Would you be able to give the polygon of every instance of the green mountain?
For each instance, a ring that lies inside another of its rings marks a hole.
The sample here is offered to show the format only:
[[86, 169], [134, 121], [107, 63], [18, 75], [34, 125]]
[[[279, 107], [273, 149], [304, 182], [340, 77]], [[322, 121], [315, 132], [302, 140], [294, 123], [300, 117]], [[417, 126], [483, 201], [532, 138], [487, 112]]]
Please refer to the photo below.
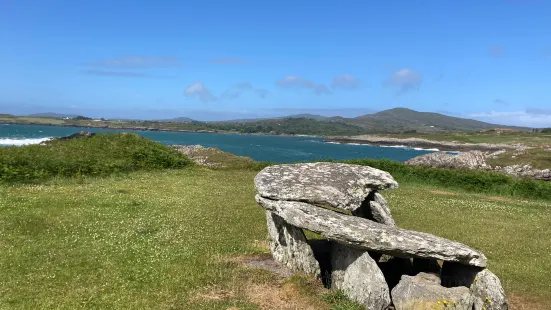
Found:
[[391, 132], [408, 131], [414, 130], [420, 132], [453, 131], [475, 131], [496, 128], [507, 128], [521, 130], [530, 130], [525, 127], [505, 126], [469, 119], [449, 116], [437, 113], [429, 112], [420, 112], [405, 108], [395, 108], [393, 109], [385, 110], [377, 113], [364, 115], [354, 118], [331, 118], [331, 120], [343, 122], [350, 124], [356, 125], [371, 131]]

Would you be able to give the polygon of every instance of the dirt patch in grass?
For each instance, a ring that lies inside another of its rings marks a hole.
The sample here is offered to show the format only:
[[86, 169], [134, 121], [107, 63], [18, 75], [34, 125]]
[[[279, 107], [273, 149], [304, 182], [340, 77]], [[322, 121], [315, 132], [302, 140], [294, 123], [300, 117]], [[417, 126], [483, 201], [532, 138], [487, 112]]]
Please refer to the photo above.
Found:
[[283, 278], [290, 277], [293, 273], [290, 269], [285, 266], [275, 262], [271, 254], [255, 254], [253, 255], [247, 255], [237, 256], [226, 258], [221, 259], [220, 262], [234, 263], [248, 268], [252, 268], [265, 270], [271, 272], [276, 275]]
[[206, 301], [210, 302], [215, 301], [227, 300], [236, 296], [235, 292], [231, 290], [227, 290], [216, 287], [212, 287], [210, 288], [206, 288], [200, 291], [193, 295], [189, 300], [192, 303], [202, 302]]
[[448, 192], [450, 191], [438, 190], [430, 190], [427, 192], [434, 194], [441, 195], [445, 195], [456, 196], [457, 194], [458, 193]]
[[512, 310], [526, 310], [541, 309], [545, 309], [546, 307], [547, 306], [542, 306], [541, 302], [533, 298], [529, 298], [521, 295], [514, 294], [510, 294], [507, 298], [509, 303], [509, 309]]
[[273, 310], [277, 309], [282, 310], [319, 310], [330, 309], [330, 305], [322, 301], [307, 297], [301, 292], [301, 288], [297, 284], [290, 282], [277, 285], [263, 284], [253, 284], [248, 286], [245, 290], [245, 294], [248, 300], [263, 310]]

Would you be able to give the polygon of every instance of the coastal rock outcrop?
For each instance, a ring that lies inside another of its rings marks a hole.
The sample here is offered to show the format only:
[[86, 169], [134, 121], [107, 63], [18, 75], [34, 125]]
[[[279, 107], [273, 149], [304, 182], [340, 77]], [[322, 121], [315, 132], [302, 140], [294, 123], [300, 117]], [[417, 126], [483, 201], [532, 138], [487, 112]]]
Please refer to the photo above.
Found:
[[472, 169], [492, 169], [486, 162], [487, 152], [477, 151], [471, 151], [469, 152], [462, 152], [458, 154], [450, 154], [446, 152], [436, 152], [418, 156], [406, 161], [405, 164], [409, 165], [441, 168]]
[[[394, 304], [395, 309], [422, 309], [418, 305], [439, 305], [445, 300], [449, 309], [507, 309], [507, 301], [498, 278], [485, 268], [487, 260], [483, 253], [461, 243], [425, 233], [398, 228], [392, 216], [388, 203], [381, 194], [381, 190], [398, 188], [398, 184], [389, 173], [370, 167], [332, 163], [316, 163], [312, 164], [294, 164], [273, 166], [263, 169], [255, 178], [256, 200], [266, 211], [271, 250], [275, 260], [293, 270], [301, 270], [323, 279], [326, 286], [343, 292], [350, 298], [364, 305], [366, 309], [387, 309]], [[303, 229], [317, 233], [327, 241], [319, 243], [306, 238]], [[498, 308], [490, 308], [482, 296], [493, 301]], [[436, 260], [445, 262], [442, 269]]]
[[451, 169], [458, 169], [481, 170], [491, 171], [508, 175], [515, 177], [526, 178], [538, 180], [551, 181], [551, 169], [546, 169], [542, 170], [533, 168], [530, 164], [521, 164], [506, 166], [493, 166], [487, 163], [487, 159], [493, 159], [507, 151], [502, 150], [501, 151], [491, 152], [474, 151], [462, 152], [458, 154], [451, 154], [447, 152], [436, 152], [418, 156], [404, 162], [406, 165]]

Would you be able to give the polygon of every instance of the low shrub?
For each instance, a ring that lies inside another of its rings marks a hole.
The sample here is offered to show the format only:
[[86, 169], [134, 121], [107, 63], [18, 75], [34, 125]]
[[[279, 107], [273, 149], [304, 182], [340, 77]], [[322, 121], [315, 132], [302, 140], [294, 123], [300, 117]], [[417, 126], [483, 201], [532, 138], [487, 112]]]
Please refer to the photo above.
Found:
[[551, 200], [551, 183], [549, 182], [526, 179], [520, 179], [498, 173], [485, 171], [474, 170], [452, 169], [433, 168], [417, 166], [410, 166], [399, 162], [388, 160], [360, 159], [356, 160], [348, 160], [339, 162], [369, 166], [389, 172], [398, 182], [416, 183], [433, 186], [457, 189], [470, 192], [500, 195], [524, 198]]
[[171, 169], [179, 169], [193, 164], [186, 156], [156, 142], [142, 137], [136, 134], [124, 133], [109, 133], [107, 134], [97, 134], [90, 137], [80, 137], [63, 140], [51, 140], [42, 145], [0, 147], [0, 182], [35, 182], [58, 176], [67, 177], [90, 176], [103, 176], [140, 170]]

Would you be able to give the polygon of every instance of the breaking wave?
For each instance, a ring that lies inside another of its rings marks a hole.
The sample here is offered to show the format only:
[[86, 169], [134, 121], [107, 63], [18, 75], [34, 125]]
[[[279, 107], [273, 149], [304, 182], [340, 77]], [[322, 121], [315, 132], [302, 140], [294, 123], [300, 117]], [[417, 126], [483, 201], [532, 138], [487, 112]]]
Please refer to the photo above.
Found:
[[0, 138], [0, 145], [9, 146], [21, 146], [25, 145], [38, 144], [42, 142], [47, 141], [53, 139], [50, 137], [46, 137], [48, 138], [44, 138], [24, 139], [16, 139], [4, 138]]

